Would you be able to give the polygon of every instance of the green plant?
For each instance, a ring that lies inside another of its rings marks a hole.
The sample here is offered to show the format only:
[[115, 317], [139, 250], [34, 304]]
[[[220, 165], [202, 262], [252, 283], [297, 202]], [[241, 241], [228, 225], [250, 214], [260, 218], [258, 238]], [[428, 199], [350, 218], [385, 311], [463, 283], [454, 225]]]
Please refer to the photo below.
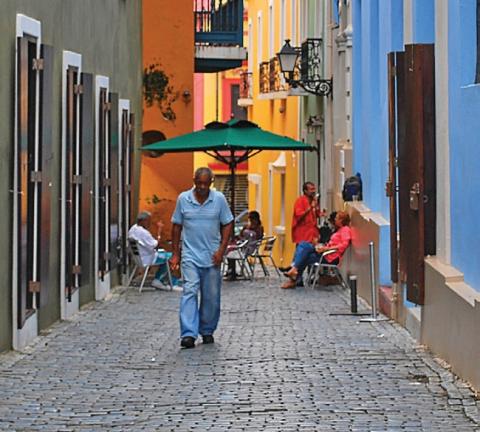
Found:
[[160, 64], [154, 62], [144, 69], [143, 80], [143, 89], [144, 99], [148, 108], [156, 104], [159, 108], [165, 120], [173, 121], [176, 119], [176, 115], [171, 105], [178, 99], [178, 92], [175, 92], [173, 86], [170, 85], [170, 80], [166, 73], [160, 68]]
[[160, 198], [155, 194], [153, 194], [152, 197], [148, 196], [145, 199], [146, 203], [150, 205], [156, 205], [160, 203], [161, 201], [165, 201], [164, 200]]

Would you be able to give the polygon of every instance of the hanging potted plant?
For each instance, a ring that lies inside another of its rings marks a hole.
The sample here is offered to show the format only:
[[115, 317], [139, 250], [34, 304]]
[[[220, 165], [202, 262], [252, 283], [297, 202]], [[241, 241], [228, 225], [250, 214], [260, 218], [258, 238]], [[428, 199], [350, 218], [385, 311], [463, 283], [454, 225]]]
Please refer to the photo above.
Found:
[[158, 106], [164, 119], [168, 121], [175, 121], [176, 115], [171, 105], [178, 99], [178, 94], [170, 84], [169, 78], [165, 72], [160, 68], [160, 64], [154, 62], [144, 69], [143, 78], [143, 93], [145, 102], [147, 107]]

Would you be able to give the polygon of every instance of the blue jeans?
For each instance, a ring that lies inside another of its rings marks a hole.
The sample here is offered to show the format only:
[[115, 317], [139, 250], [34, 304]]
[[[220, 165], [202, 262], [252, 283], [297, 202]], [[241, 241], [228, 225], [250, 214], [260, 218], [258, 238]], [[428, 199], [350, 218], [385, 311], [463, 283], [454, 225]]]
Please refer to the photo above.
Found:
[[[308, 242], [302, 241], [297, 245], [294, 256], [293, 264], [298, 272], [298, 278], [301, 278], [301, 276], [308, 265], [311, 265], [319, 262], [321, 254], [316, 253], [315, 248], [312, 244]], [[330, 263], [332, 264], [339, 264], [339, 259], [337, 258]], [[328, 263], [324, 257], [322, 263]]]
[[297, 245], [294, 256], [293, 263], [298, 272], [298, 278], [301, 279], [303, 273], [306, 267], [309, 265], [315, 264], [319, 261], [320, 255], [317, 254], [313, 245], [308, 242], [302, 241]]
[[[221, 277], [220, 267], [214, 266], [205, 268], [196, 266], [193, 262], [185, 262], [181, 264], [184, 283], [180, 307], [180, 319], [181, 337], [191, 336], [196, 339], [199, 335], [211, 335], [216, 330], [220, 315]], [[199, 291], [201, 296], [199, 308], [198, 304], [198, 295]]]

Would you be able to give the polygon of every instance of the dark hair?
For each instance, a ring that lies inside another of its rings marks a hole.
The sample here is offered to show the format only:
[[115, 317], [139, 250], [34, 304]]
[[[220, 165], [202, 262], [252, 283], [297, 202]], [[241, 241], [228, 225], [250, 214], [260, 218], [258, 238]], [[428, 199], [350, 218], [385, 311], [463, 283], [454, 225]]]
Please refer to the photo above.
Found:
[[332, 225], [335, 221], [336, 215], [337, 215], [337, 211], [332, 211], [334, 212], [331, 212], [328, 218], [328, 221], [332, 223]]
[[256, 222], [260, 225], [261, 225], [261, 221], [259, 212], [254, 210], [248, 213], [248, 218], [255, 221]]
[[306, 192], [307, 191], [307, 187], [311, 185], [314, 186], [316, 185], [313, 182], [309, 181], [308, 181], [304, 183], [302, 187], [303, 192]]
[[210, 180], [212, 180], [213, 182], [214, 176], [213, 171], [208, 167], [201, 167], [197, 169], [196, 170], [194, 174], [194, 179], [198, 179], [200, 177], [204, 175], [208, 175]]

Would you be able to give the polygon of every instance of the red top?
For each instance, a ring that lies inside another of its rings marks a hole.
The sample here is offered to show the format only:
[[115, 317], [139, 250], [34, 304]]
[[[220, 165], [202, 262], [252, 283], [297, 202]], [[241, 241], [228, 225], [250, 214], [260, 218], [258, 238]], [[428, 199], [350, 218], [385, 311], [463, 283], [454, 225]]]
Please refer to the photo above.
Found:
[[342, 226], [332, 235], [329, 241], [326, 245], [327, 247], [338, 248], [335, 252], [325, 256], [325, 260], [331, 262], [337, 258], [341, 259], [345, 251], [348, 247], [350, 243], [351, 239], [351, 230], [349, 226]]
[[319, 232], [317, 224], [317, 218], [321, 215], [319, 210], [317, 207], [317, 211], [310, 211], [305, 214], [307, 209], [311, 207], [310, 203], [307, 196], [303, 195], [295, 200], [294, 208], [292, 226], [292, 239], [293, 243], [297, 244], [303, 241], [309, 242], [313, 242], [313, 240], [319, 238]]

